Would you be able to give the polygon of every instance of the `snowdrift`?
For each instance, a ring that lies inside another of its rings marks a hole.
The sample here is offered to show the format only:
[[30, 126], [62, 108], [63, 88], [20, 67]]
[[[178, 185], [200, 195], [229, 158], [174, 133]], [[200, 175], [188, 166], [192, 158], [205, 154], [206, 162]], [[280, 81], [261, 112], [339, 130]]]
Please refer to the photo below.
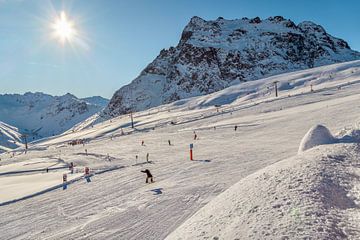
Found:
[[274, 164], [246, 177], [210, 202], [167, 237], [168, 240], [195, 239], [341, 239], [345, 238], [354, 239], [359, 239], [359, 221], [353, 220], [360, 216], [355, 210], [359, 207], [360, 193], [356, 189], [360, 183], [359, 177], [360, 173], [354, 174], [360, 159], [359, 152], [355, 144], [338, 144], [336, 145], [324, 145], [283, 161]]
[[360, 143], [360, 126], [357, 124], [355, 127], [345, 128], [340, 131], [337, 135], [339, 141], [343, 142], [347, 142]]
[[336, 140], [330, 132], [325, 126], [321, 125], [317, 125], [313, 127], [312, 127], [306, 134], [301, 141], [299, 148], [298, 153], [301, 153], [307, 150], [316, 146], [326, 144], [330, 144], [336, 142]]

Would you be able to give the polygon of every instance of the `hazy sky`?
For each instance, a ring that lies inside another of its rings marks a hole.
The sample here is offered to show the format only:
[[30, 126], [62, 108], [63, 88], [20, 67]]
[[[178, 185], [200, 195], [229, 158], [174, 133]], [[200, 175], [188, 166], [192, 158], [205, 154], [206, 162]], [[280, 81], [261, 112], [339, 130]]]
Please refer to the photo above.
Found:
[[[147, 64], [157, 56], [160, 50], [177, 44], [183, 29], [191, 17], [196, 15], [208, 20], [215, 19], [220, 16], [229, 19], [259, 16], [264, 19], [270, 16], [281, 15], [298, 23], [304, 20], [310, 20], [322, 25], [332, 35], [345, 39], [353, 49], [360, 50], [360, 1], [352, 0], [300, 0], [296, 1], [284, 0], [142, 0], [53, 0], [0, 0], [0, 93], [23, 93], [27, 91], [40, 91], [56, 95], [61, 95], [69, 92], [81, 97], [99, 95], [110, 98], [117, 89], [133, 80]], [[78, 37], [70, 43], [62, 44], [52, 37], [51, 22], [64, 10], [74, 24]]]

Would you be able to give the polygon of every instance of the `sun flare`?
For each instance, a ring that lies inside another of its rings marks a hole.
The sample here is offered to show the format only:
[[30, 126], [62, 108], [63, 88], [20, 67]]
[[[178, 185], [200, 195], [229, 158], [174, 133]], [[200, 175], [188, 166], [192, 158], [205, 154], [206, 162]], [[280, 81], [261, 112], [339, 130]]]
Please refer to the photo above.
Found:
[[73, 22], [69, 20], [67, 16], [63, 10], [60, 15], [52, 24], [53, 34], [57, 40], [58, 39], [61, 43], [71, 42], [75, 36], [76, 34], [76, 30]]

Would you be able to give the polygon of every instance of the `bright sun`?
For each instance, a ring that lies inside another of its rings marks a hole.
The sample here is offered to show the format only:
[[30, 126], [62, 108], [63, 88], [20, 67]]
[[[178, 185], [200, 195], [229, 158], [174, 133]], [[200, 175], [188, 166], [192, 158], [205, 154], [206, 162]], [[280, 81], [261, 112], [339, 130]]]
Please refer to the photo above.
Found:
[[67, 42], [71, 42], [71, 40], [75, 37], [76, 33], [76, 30], [74, 26], [73, 22], [68, 19], [64, 11], [62, 11], [59, 17], [53, 22], [52, 27], [54, 36], [63, 44], [65, 44]]

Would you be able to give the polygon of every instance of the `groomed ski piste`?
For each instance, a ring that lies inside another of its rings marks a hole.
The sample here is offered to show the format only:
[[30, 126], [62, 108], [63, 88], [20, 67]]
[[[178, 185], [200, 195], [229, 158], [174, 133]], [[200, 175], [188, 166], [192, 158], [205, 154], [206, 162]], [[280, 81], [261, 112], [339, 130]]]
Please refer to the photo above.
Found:
[[[284, 74], [231, 87], [210, 95], [187, 99], [133, 114], [135, 127], [131, 129], [130, 116], [126, 115], [100, 122], [99, 116], [94, 116], [66, 133], [30, 144], [27, 153], [21, 148], [0, 155], [0, 239], [277, 239], [360, 239], [360, 164], [359, 133], [358, 129], [360, 104], [360, 61], [355, 61]], [[154, 176], [155, 183], [146, 184], [143, 169], [149, 169]], [[71, 183], [66, 190], [61, 189], [63, 173], [68, 173], [68, 179]], [[91, 182], [84, 181], [83, 172], [84, 167], [90, 167]], [[68, 142], [84, 138], [86, 143], [70, 146]], [[194, 161], [189, 160], [189, 146], [193, 142]], [[70, 175], [68, 167], [71, 161], [75, 166], [75, 173]], [[275, 98], [274, 81], [278, 81], [279, 96]], [[149, 152], [149, 163], [145, 160]], [[198, 137], [194, 141], [194, 131]]]

